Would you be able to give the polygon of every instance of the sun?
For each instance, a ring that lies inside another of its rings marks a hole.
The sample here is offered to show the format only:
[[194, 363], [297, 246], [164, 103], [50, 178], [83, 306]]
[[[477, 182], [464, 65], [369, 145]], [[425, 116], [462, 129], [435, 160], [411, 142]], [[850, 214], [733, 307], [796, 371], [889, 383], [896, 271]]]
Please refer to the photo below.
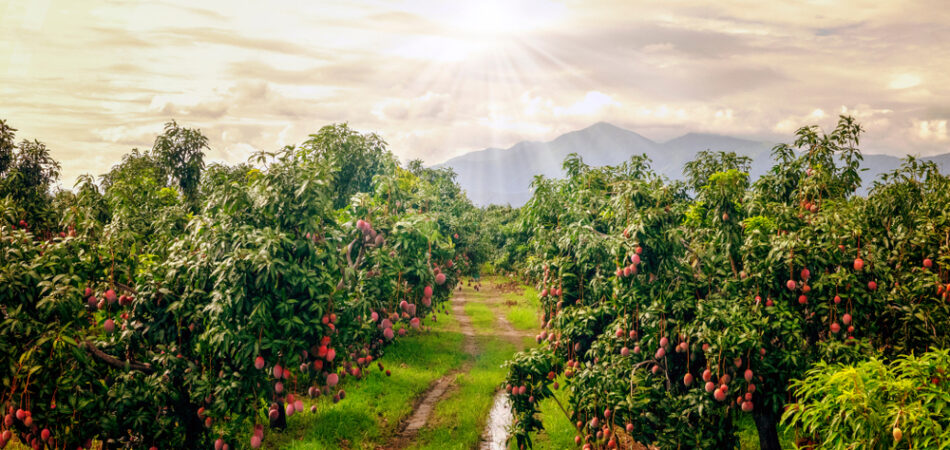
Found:
[[487, 1], [483, 2], [472, 2], [466, 11], [462, 11], [458, 17], [458, 26], [460, 31], [473, 34], [484, 38], [489, 37], [508, 36], [519, 33], [519, 17], [518, 5], [507, 2], [497, 1]]
[[525, 53], [531, 42], [540, 39], [544, 30], [556, 28], [568, 14], [566, 4], [559, 0], [481, 0], [460, 4], [453, 2], [414, 2], [404, 11], [424, 17], [428, 22], [438, 25], [428, 29], [420, 29], [416, 35], [394, 48], [393, 55], [422, 59], [434, 62], [451, 62], [474, 61], [477, 57], [502, 58], [513, 53]]
[[548, 0], [483, 0], [469, 3], [458, 9], [448, 18], [448, 22], [461, 33], [477, 39], [511, 38], [529, 33], [553, 22], [563, 13], [563, 4]]

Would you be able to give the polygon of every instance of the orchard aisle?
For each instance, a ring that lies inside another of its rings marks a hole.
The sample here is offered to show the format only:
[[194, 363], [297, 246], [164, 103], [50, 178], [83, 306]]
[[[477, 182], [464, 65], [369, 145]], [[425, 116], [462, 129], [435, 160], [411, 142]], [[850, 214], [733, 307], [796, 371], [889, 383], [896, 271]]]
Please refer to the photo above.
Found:
[[460, 332], [463, 337], [462, 351], [468, 359], [464, 363], [461, 368], [450, 373], [433, 382], [414, 407], [412, 414], [403, 424], [399, 434], [394, 440], [387, 444], [386, 448], [402, 448], [414, 441], [418, 432], [426, 426], [435, 406], [443, 397], [448, 389], [454, 384], [457, 374], [461, 372], [467, 372], [471, 369], [472, 359], [477, 358], [478, 348], [474, 338], [475, 334], [472, 327], [470, 318], [464, 313], [464, 306], [466, 302], [464, 295], [456, 294], [451, 299], [453, 315], [460, 325]]
[[316, 404], [317, 412], [297, 414], [288, 420], [288, 429], [282, 432], [270, 432], [264, 441], [267, 448], [324, 449], [451, 449], [500, 448], [504, 441], [508, 424], [506, 396], [497, 394], [507, 372], [502, 366], [515, 352], [535, 344], [534, 337], [539, 331], [537, 294], [533, 289], [501, 277], [489, 277], [476, 284], [466, 279], [434, 321], [424, 321], [431, 329], [398, 338], [379, 361], [392, 376], [376, 370], [360, 383], [341, 382], [347, 398], [335, 404], [325, 399], [307, 400], [305, 410]]
[[[462, 366], [436, 382], [424, 396], [398, 438], [384, 448], [412, 448], [503, 449], [511, 416], [505, 396], [498, 393], [498, 388], [506, 376], [502, 364], [517, 351], [532, 343], [531, 338], [538, 328], [536, 304], [528, 306], [524, 300], [525, 289], [503, 278], [493, 277], [480, 283], [467, 283], [452, 297], [452, 314], [459, 323], [463, 341], [462, 348], [466, 359]], [[509, 315], [518, 321], [522, 329], [516, 330], [508, 319]]]

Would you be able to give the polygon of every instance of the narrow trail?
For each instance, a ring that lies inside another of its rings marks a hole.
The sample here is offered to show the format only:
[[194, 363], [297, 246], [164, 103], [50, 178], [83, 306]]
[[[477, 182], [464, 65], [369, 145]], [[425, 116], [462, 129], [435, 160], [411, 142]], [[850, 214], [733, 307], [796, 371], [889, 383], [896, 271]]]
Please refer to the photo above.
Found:
[[[472, 363], [469, 359], [458, 369], [454, 370], [432, 383], [413, 408], [413, 412], [402, 426], [398, 435], [383, 449], [399, 449], [404, 448], [410, 444], [416, 435], [427, 423], [436, 405], [449, 389], [460, 372], [466, 372], [470, 370]], [[467, 299], [462, 295], [455, 294], [451, 300], [453, 314], [460, 324], [460, 332], [463, 336], [462, 350], [474, 358], [477, 354], [478, 347], [475, 341], [475, 333], [470, 319], [464, 310]]]
[[[495, 394], [494, 400], [482, 434], [479, 446], [479, 450], [505, 450], [508, 436], [508, 429], [514, 419], [508, 397], [503, 389], [499, 389]], [[496, 334], [505, 338], [513, 343], [519, 348], [524, 337], [530, 336], [529, 332], [515, 330], [509, 321], [504, 317], [500, 315], [495, 318], [499, 328]]]
[[[504, 306], [502, 298], [503, 290], [502, 285], [494, 283], [484, 283], [480, 292], [469, 297], [465, 292], [456, 292], [451, 299], [452, 313], [459, 325], [459, 332], [463, 336], [462, 351], [470, 356], [462, 365], [436, 380], [421, 394], [414, 404], [412, 413], [403, 421], [396, 436], [379, 449], [384, 450], [403, 449], [414, 445], [421, 430], [429, 426], [438, 403], [450, 396], [461, 374], [470, 373], [482, 350], [479, 346], [478, 339], [499, 338], [509, 342], [519, 349], [524, 348], [525, 338], [532, 336], [532, 332], [516, 330], [500, 311]], [[504, 450], [508, 435], [508, 429], [513, 419], [507, 396], [502, 388], [494, 392], [492, 403], [477, 445], [477, 449], [492, 450]], [[480, 304], [488, 307], [493, 311], [494, 319], [490, 332], [473, 328], [472, 319], [466, 311], [466, 306], [469, 302]]]

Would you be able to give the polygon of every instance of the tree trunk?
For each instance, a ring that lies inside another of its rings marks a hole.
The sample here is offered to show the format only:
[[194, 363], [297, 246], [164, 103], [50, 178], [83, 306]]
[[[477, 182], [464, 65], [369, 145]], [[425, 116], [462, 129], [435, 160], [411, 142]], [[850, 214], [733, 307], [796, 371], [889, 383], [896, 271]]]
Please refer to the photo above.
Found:
[[760, 446], [760, 450], [781, 450], [777, 429], [777, 418], [773, 411], [761, 411], [756, 409], [753, 416], [759, 436]]
[[282, 400], [279, 400], [276, 402], [278, 411], [278, 417], [275, 419], [270, 419], [270, 427], [275, 429], [282, 430], [286, 428], [286, 417], [285, 406]]
[[206, 432], [202, 418], [198, 416], [198, 410], [199, 406], [194, 404], [187, 400], [187, 396], [183, 396], [178, 405], [179, 415], [185, 423], [179, 424], [185, 428], [186, 442], [195, 444], [201, 442]]

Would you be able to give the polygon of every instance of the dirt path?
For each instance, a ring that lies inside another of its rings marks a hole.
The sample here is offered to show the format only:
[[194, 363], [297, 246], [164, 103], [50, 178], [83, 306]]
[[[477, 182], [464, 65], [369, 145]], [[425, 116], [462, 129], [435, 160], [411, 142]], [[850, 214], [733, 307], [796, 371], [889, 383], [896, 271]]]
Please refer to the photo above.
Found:
[[[403, 423], [397, 436], [381, 449], [401, 449], [406, 447], [412, 442], [419, 430], [426, 425], [436, 405], [449, 389], [459, 372], [468, 372], [472, 364], [470, 359], [458, 369], [452, 371], [434, 382], [430, 386], [421, 396], [419, 401], [414, 405], [413, 412], [407, 420]], [[463, 295], [455, 294], [451, 300], [453, 314], [460, 324], [460, 331], [463, 336], [462, 350], [473, 357], [478, 353], [478, 347], [475, 341], [475, 333], [470, 319], [464, 310], [467, 300]]]
[[[503, 291], [496, 285], [489, 286], [482, 285], [482, 295], [476, 295], [471, 299], [462, 292], [456, 292], [451, 299], [452, 312], [460, 326], [460, 332], [463, 336], [462, 351], [471, 356], [463, 365], [433, 382], [425, 392], [419, 396], [413, 408], [412, 414], [402, 423], [398, 434], [385, 445], [378, 448], [382, 450], [402, 449], [412, 445], [420, 431], [429, 423], [437, 404], [453, 392], [454, 382], [460, 374], [469, 372], [478, 356], [480, 351], [476, 337], [489, 336], [487, 332], [478, 333], [474, 328], [471, 319], [464, 309], [469, 301], [483, 303], [497, 312], [503, 305], [502, 297]], [[507, 430], [513, 419], [508, 399], [503, 390], [495, 391], [492, 405], [477, 448], [487, 450], [504, 449], [508, 434]], [[494, 326], [490, 336], [504, 339], [522, 349], [525, 337], [531, 336], [530, 332], [516, 330], [502, 314], [495, 314]]]
[[[493, 402], [485, 427], [482, 433], [479, 445], [479, 450], [505, 450], [508, 436], [508, 429], [514, 419], [508, 397], [503, 389], [499, 389], [496, 393]], [[530, 332], [515, 330], [507, 319], [500, 314], [495, 318], [499, 328], [497, 335], [504, 337], [519, 347], [524, 337], [530, 336]]]

